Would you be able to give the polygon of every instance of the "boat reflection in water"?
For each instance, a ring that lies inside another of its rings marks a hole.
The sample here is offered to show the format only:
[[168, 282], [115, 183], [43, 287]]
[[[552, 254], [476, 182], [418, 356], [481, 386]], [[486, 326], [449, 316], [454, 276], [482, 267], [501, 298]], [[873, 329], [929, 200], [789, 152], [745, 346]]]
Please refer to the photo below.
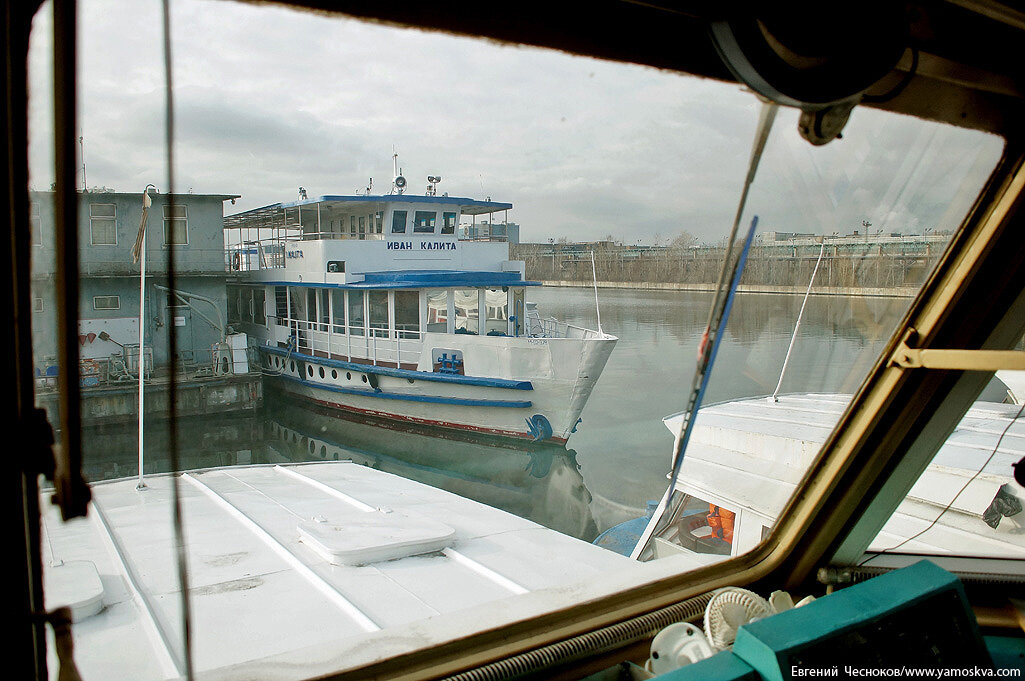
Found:
[[391, 421], [350, 420], [307, 407], [278, 402], [272, 412], [267, 414], [264, 433], [265, 454], [261, 459], [269, 462], [334, 461], [347, 460], [435, 487], [500, 509], [574, 537], [590, 542], [598, 533], [590, 508], [591, 496], [585, 486], [573, 450], [550, 444], [526, 444], [465, 439], [434, 429], [419, 427], [397, 429]]

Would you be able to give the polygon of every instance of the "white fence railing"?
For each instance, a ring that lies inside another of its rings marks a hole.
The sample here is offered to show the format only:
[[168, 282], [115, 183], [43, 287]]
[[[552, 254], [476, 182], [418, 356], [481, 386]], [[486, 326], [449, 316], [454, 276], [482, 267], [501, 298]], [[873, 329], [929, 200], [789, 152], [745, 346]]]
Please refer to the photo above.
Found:
[[601, 338], [603, 335], [593, 330], [559, 321], [554, 318], [541, 318], [535, 309], [526, 314], [525, 332], [527, 336], [543, 338], [573, 338], [582, 339]]
[[[325, 354], [329, 357], [343, 357], [368, 360], [373, 364], [418, 364], [423, 347], [424, 333], [419, 331], [358, 327], [351, 327], [350, 333], [338, 333], [333, 330], [339, 327], [326, 324], [301, 320], [285, 319], [279, 328], [286, 327], [291, 331], [288, 335], [296, 337], [296, 350], [300, 353], [310, 355]], [[275, 325], [279, 319], [271, 317], [270, 321]]]

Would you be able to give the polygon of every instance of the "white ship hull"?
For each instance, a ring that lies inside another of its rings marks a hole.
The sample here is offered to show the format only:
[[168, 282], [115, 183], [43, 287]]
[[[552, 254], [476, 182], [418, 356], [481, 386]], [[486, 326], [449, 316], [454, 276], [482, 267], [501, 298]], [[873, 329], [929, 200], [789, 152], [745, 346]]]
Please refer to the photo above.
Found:
[[358, 414], [497, 437], [564, 443], [575, 430], [585, 404], [615, 344], [616, 338], [543, 338], [464, 336], [425, 334], [424, 349], [436, 346], [460, 351], [466, 374], [447, 374], [434, 371], [431, 352], [425, 349], [415, 369], [351, 362], [344, 355], [316, 356], [264, 345], [259, 348], [264, 370], [273, 386], [293, 396], [321, 406]]

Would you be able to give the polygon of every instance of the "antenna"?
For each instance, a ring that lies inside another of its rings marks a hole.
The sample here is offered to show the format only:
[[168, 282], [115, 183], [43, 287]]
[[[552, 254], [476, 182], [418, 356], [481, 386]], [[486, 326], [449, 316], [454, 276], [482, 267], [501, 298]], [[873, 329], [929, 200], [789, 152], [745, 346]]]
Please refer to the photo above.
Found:
[[86, 171], [86, 165], [84, 151], [84, 138], [81, 134], [79, 138], [80, 147], [80, 151], [82, 159], [83, 183], [83, 191], [88, 192], [87, 178]]
[[407, 183], [406, 179], [402, 176], [402, 169], [397, 164], [398, 155], [393, 146], [393, 185], [390, 194], [403, 194], [405, 190]]

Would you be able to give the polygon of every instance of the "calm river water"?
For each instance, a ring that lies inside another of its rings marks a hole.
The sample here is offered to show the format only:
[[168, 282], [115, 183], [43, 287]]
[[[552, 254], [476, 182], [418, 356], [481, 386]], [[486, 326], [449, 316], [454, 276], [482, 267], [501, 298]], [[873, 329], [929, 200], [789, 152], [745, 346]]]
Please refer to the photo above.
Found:
[[[664, 493], [673, 439], [661, 418], [684, 409], [693, 376], [697, 345], [707, 319], [712, 294], [632, 290], [600, 290], [601, 327], [620, 339], [582, 415], [583, 420], [567, 448], [539, 447], [524, 449], [489, 446], [441, 437], [436, 433], [413, 433], [341, 418], [296, 405], [269, 390], [263, 412], [252, 416], [188, 419], [181, 429], [182, 468], [347, 458], [470, 497], [586, 540], [614, 524], [643, 513], [646, 501]], [[782, 392], [854, 392], [869, 370], [882, 346], [910, 302], [906, 299], [810, 297], [782, 386]], [[769, 394], [776, 388], [803, 296], [739, 294], [716, 361], [705, 403]], [[136, 434], [134, 426], [86, 430], [84, 466], [91, 481], [136, 474]], [[529, 291], [528, 300], [537, 301], [543, 315], [593, 328], [597, 325], [593, 289], [539, 289]], [[166, 423], [147, 426], [147, 473], [167, 470]]]

